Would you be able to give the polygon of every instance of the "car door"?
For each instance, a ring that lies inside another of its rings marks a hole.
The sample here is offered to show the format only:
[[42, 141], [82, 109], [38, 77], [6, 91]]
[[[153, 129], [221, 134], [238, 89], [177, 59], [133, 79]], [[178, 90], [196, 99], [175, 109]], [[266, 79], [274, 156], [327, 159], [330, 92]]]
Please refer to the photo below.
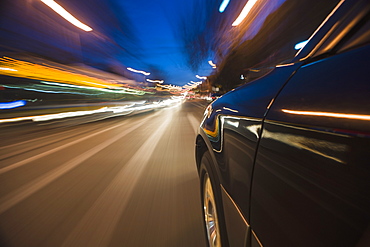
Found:
[[254, 170], [251, 197], [251, 209], [250, 217], [253, 234], [252, 246], [298, 246], [302, 247], [337, 246], [370, 246], [370, 137], [370, 37], [368, 3], [348, 14], [346, 18], [331, 34], [288, 82], [273, 103], [265, 119]]

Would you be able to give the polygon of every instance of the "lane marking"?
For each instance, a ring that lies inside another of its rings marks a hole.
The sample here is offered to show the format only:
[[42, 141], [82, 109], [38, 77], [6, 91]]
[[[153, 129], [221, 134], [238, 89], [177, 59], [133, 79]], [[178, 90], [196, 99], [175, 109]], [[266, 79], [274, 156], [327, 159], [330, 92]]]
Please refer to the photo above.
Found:
[[156, 130], [137, 151], [118, 173], [108, 186], [91, 207], [70, 234], [62, 245], [63, 246], [87, 246], [91, 247], [100, 246], [108, 246], [117, 225], [126, 206], [130, 200], [134, 189], [139, 180], [141, 175], [148, 163], [160, 139], [168, 128], [168, 126], [172, 120], [172, 113]]
[[[99, 128], [86, 129], [81, 131], [82, 130], [69, 130], [39, 137], [37, 138], [32, 139], [16, 143], [6, 146], [0, 147], [0, 149], [12, 148], [17, 146], [21, 146], [26, 144], [28, 145], [27, 146], [21, 149], [17, 149], [11, 152], [6, 152], [5, 154], [1, 154], [0, 157], [0, 161], [5, 160], [14, 156], [26, 153], [30, 151], [45, 147], [59, 142], [65, 140], [79, 136], [81, 136], [85, 134], [96, 130], [97, 129], [101, 128], [101, 126], [97, 127]], [[45, 140], [38, 144], [32, 142], [35, 142], [43, 140], [44, 138]], [[32, 144], [28, 144], [29, 143], [34, 143]], [[0, 152], [4, 152], [5, 151], [0, 151]], [[81, 132], [76, 132], [79, 131]]]
[[44, 136], [35, 138], [33, 139], [28, 140], [16, 143], [7, 145], [6, 146], [2, 146], [1, 145], [0, 150], [13, 147], [16, 146], [18, 146], [29, 143], [29, 142], [36, 141], [46, 138], [49, 138], [57, 135], [66, 134], [66, 133], [74, 131], [75, 130], [68, 130], [64, 132], [60, 132], [49, 135]]
[[198, 132], [198, 130], [200, 123], [200, 121], [199, 121], [195, 118], [193, 114], [189, 113], [188, 115], [187, 113], [187, 117], [190, 123], [191, 123], [191, 127], [193, 128], [195, 134], [199, 133]]
[[[33, 194], [44, 187], [71, 170], [94, 155], [118, 140], [148, 122], [143, 120], [138, 123], [112, 138], [79, 155], [67, 162], [57, 168], [50, 171], [39, 178], [23, 186], [0, 199], [0, 215], [6, 211], [10, 208]], [[117, 127], [124, 124], [119, 124], [121, 125], [116, 125], [106, 130], [97, 133], [107, 132], [106, 131]], [[95, 134], [82, 139], [86, 140], [92, 136], [95, 136]], [[46, 155], [45, 153], [50, 154], [50, 152], [44, 152], [42, 156]], [[148, 119], [153, 118], [156, 114], [155, 115], [148, 117]], [[58, 151], [54, 149], [51, 151], [55, 152]], [[78, 142], [82, 141], [80, 138]], [[77, 141], [72, 143], [77, 143]], [[69, 146], [73, 144], [67, 145]], [[57, 149], [60, 150], [61, 148]]]
[[[81, 138], [63, 145], [55, 148], [36, 155], [25, 159], [2, 168], [0, 168], [0, 175], [6, 172], [10, 171], [14, 169], [22, 166], [26, 164], [51, 154], [76, 144], [85, 140], [93, 137], [103, 133], [127, 124], [131, 122], [130, 121], [128, 122], [120, 123], [106, 129], [99, 131], [87, 136]], [[154, 116], [158, 114], [153, 115]]]

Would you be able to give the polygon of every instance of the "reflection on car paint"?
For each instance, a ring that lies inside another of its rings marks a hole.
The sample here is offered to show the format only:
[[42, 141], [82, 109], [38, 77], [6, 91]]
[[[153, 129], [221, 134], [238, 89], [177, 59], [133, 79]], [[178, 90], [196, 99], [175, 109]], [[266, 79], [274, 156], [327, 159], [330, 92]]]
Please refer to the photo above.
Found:
[[337, 143], [327, 141], [322, 139], [318, 139], [306, 137], [301, 135], [288, 134], [279, 132], [271, 132], [267, 130], [263, 130], [263, 138], [271, 139], [299, 149], [303, 149], [326, 158], [330, 159], [343, 164], [347, 162], [339, 158], [332, 155], [340, 153], [339, 154], [350, 151], [348, 145]]
[[[211, 142], [213, 147], [213, 151], [220, 153], [222, 152], [223, 144], [223, 139], [224, 137], [223, 132], [225, 128], [228, 129], [233, 126], [235, 132], [244, 132], [245, 129], [250, 133], [257, 138], [259, 137], [260, 125], [257, 124], [242, 126], [240, 126], [241, 121], [246, 120], [245, 122], [250, 123], [251, 121], [255, 122], [256, 121], [261, 121], [258, 119], [245, 117], [231, 116], [227, 116], [219, 114], [213, 118], [217, 119], [211, 122], [215, 122], [213, 130], [203, 123], [208, 119], [206, 118], [204, 119], [201, 125], [202, 128], [209, 138]], [[247, 133], [242, 133], [243, 136], [249, 139]], [[244, 127], [241, 130], [240, 127]]]
[[370, 115], [349, 114], [343, 113], [324, 112], [312, 111], [300, 111], [283, 109], [281, 110], [286, 113], [299, 115], [316, 116], [328, 117], [339, 118], [354, 119], [359, 120], [363, 120], [370, 121]]

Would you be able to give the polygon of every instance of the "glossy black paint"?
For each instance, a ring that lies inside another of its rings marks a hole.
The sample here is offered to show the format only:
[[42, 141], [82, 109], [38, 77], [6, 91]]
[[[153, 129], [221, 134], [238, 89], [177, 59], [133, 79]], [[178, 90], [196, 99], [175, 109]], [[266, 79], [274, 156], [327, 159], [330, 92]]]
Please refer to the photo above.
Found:
[[[366, 46], [308, 64], [299, 69], [276, 99], [265, 119], [264, 128], [255, 167], [252, 197], [251, 224], [262, 242], [267, 246], [348, 246], [355, 246], [370, 222], [369, 178], [370, 172], [370, 154], [367, 150], [370, 145], [370, 125], [368, 120], [325, 116], [296, 115], [284, 112], [284, 108], [308, 112], [323, 112], [366, 115], [370, 116], [370, 88], [368, 67], [370, 63], [370, 47]], [[302, 239], [311, 239], [303, 244]]]
[[[197, 143], [197, 161], [204, 150], [209, 150], [213, 160], [214, 173], [224, 192], [222, 198], [223, 209], [229, 237], [244, 239], [244, 246], [248, 246], [252, 243], [265, 246], [370, 246], [370, 153], [368, 149], [370, 145], [370, 39], [367, 40], [370, 2], [366, 1], [345, 1], [312, 38], [307, 47], [297, 55], [292, 64], [277, 68], [264, 77], [226, 94], [214, 102], [208, 107], [201, 125]], [[233, 227], [239, 225], [244, 221], [253, 234], [246, 233], [235, 236]], [[362, 42], [353, 42], [353, 38], [361, 31]], [[239, 213], [240, 219], [235, 219], [235, 212]], [[233, 226], [232, 221], [239, 222]]]
[[256, 149], [260, 134], [263, 119], [270, 103], [276, 94], [300, 64], [296, 64], [282, 68], [278, 68], [271, 72], [269, 76], [225, 95], [213, 103], [208, 109], [206, 113], [209, 117], [206, 117], [202, 125], [205, 134], [205, 138], [210, 142], [212, 150], [218, 165], [218, 175], [221, 180], [221, 183], [231, 196], [236, 199], [236, 203], [240, 206], [244, 216], [248, 221], [250, 184], [244, 181], [251, 181]]

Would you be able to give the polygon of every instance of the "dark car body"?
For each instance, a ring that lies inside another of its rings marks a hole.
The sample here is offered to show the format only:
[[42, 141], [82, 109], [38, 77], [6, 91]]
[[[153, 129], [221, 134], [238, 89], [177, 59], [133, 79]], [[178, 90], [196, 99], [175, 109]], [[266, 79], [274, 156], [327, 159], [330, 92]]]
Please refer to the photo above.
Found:
[[[201, 184], [202, 201], [209, 244], [215, 246], [292, 246], [305, 247], [370, 246], [370, 43], [370, 1], [341, 1], [324, 22], [311, 37], [308, 43], [290, 63], [279, 66], [263, 77], [229, 92], [209, 105], [205, 113], [196, 142], [196, 158]], [[207, 177], [212, 188], [211, 204], [207, 202]]]

